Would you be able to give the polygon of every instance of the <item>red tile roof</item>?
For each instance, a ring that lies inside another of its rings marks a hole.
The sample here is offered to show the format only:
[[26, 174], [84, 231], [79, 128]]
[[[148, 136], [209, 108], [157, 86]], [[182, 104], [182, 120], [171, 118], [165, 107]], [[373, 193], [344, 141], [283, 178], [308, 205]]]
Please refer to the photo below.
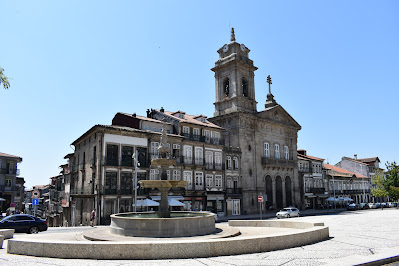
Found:
[[171, 125], [169, 124], [171, 123], [161, 121], [156, 119], [150, 118], [143, 116], [136, 115], [134, 116], [135, 115], [119, 112], [117, 113], [132, 117], [136, 118], [140, 120], [142, 120], [158, 123], [163, 123]]
[[342, 160], [348, 160], [359, 163], [360, 164], [369, 165], [365, 163], [360, 161], [353, 158], [347, 157], [343, 156], [345, 157], [342, 157]]
[[345, 176], [349, 177], [354, 176], [358, 178], [368, 178], [368, 177], [358, 174], [354, 173], [344, 169], [340, 168], [339, 167], [328, 164], [325, 164], [322, 166], [326, 169], [332, 171], [329, 173], [333, 176]]
[[[221, 127], [217, 126], [217, 125], [212, 123], [207, 120], [205, 121], [207, 122], [202, 122], [196, 119], [202, 116], [202, 117], [206, 117], [201, 115], [198, 116], [186, 114], [187, 113], [180, 111], [174, 112], [166, 111], [166, 109], [163, 113], [169, 116], [172, 116], [173, 118], [178, 120], [178, 121], [187, 123], [194, 124], [206, 127], [216, 128], [219, 129], [224, 129]], [[184, 118], [180, 118], [174, 115], [178, 113], [184, 114]], [[157, 110], [155, 111], [160, 112], [160, 110]]]
[[0, 151], [0, 157], [9, 157], [18, 159], [22, 161], [22, 158], [18, 156], [8, 154], [4, 153], [1, 153]]
[[356, 160], [367, 164], [373, 163], [377, 161], [381, 162], [380, 161], [378, 157], [371, 157], [373, 158], [368, 158], [358, 159]]
[[300, 157], [304, 159], [311, 160], [322, 161], [322, 163], [325, 159], [320, 158], [308, 155], [298, 154], [297, 153], [297, 157]]

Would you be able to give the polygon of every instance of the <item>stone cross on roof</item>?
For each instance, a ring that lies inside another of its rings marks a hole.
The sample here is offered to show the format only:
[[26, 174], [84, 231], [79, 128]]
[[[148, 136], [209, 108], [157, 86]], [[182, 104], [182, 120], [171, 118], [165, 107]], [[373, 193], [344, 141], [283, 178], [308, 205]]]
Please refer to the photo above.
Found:
[[267, 82], [269, 85], [269, 94], [271, 94], [271, 85], [272, 83], [270, 75], [268, 75], [267, 78]]

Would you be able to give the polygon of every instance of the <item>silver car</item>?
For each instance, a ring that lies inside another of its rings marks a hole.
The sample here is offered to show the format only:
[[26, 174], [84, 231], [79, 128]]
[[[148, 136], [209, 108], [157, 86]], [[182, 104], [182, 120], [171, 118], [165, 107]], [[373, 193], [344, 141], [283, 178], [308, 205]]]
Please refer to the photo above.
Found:
[[275, 214], [278, 219], [285, 217], [283, 218], [298, 217], [300, 216], [300, 213], [298, 209], [293, 207], [286, 207], [288, 208], [284, 208]]

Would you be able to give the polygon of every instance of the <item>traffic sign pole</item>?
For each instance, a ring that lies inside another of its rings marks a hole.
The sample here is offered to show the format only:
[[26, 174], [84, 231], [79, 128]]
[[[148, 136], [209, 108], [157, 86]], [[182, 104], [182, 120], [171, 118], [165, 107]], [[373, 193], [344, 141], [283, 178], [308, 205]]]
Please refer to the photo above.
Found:
[[263, 200], [263, 196], [258, 196], [258, 201], [260, 204], [260, 218], [262, 221], [262, 214]]

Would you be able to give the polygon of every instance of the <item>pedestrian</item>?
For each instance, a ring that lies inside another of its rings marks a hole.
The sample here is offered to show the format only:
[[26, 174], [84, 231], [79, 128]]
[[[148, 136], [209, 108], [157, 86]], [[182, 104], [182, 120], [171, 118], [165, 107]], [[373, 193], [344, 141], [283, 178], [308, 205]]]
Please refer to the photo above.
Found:
[[94, 225], [94, 223], [96, 215], [96, 209], [93, 209], [90, 216], [90, 224], [92, 228]]

